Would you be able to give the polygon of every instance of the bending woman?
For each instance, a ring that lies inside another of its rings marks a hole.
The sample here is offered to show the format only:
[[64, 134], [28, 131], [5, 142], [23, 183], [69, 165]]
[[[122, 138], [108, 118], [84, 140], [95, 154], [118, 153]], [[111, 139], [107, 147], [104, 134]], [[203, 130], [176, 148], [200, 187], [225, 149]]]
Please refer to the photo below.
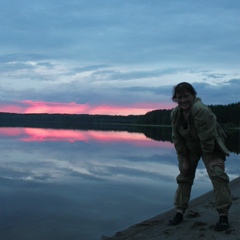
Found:
[[188, 207], [191, 191], [195, 176], [196, 168], [201, 157], [213, 186], [215, 197], [215, 206], [219, 216], [219, 220], [215, 227], [216, 232], [228, 229], [230, 226], [228, 220], [228, 211], [232, 203], [231, 194], [228, 186], [229, 178], [225, 171], [225, 160], [229, 153], [224, 143], [224, 140], [226, 136], [223, 130], [217, 122], [216, 117], [210, 109], [202, 103], [201, 99], [196, 97], [197, 94], [192, 85], [186, 82], [182, 82], [175, 86], [173, 90], [172, 100], [178, 104], [171, 112], [172, 132], [172, 138], [176, 151], [178, 159], [178, 164], [180, 173], [176, 178], [178, 185], [175, 195], [174, 203], [176, 207], [176, 214], [173, 219], [169, 221], [169, 225], [176, 225], [183, 221], [183, 218], [185, 211]]

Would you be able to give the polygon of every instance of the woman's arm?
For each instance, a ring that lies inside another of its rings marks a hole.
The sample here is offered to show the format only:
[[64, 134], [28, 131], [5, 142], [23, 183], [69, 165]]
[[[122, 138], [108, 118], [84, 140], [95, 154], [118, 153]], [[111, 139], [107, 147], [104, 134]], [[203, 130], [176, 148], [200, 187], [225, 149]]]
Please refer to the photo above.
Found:
[[215, 147], [215, 137], [216, 121], [216, 117], [210, 109], [206, 106], [202, 104], [195, 104], [198, 106], [193, 106], [192, 113], [191, 113], [194, 120], [194, 122], [197, 132], [198, 136], [200, 140], [201, 146], [203, 153], [205, 153], [209, 154], [213, 152]]

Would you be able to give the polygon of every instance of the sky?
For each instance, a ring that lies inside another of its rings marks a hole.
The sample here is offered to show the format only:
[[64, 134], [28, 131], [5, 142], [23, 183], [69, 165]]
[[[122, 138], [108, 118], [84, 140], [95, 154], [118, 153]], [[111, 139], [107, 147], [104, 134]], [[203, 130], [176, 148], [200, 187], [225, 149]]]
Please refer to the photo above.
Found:
[[239, 102], [240, 72], [240, 0], [205, 0], [201, 1], [185, 0], [68, 0], [0, 0], [0, 112], [33, 113], [64, 113], [81, 114], [138, 115], [157, 109], [171, 109], [176, 105], [171, 101], [172, 89], [177, 83], [185, 81], [192, 84], [205, 104], [229, 104]]

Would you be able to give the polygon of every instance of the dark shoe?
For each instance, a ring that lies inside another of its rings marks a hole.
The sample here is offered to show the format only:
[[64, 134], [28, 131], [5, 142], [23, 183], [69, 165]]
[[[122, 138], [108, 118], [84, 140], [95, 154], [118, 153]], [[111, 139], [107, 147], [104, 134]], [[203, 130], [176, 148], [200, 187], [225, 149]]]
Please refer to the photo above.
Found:
[[230, 227], [230, 225], [228, 221], [228, 217], [226, 216], [220, 216], [219, 221], [215, 226], [215, 231], [224, 231], [229, 229]]
[[182, 214], [178, 212], [177, 212], [173, 219], [171, 221], [170, 219], [168, 225], [170, 226], [174, 226], [179, 224], [179, 223], [183, 221], [183, 214]]

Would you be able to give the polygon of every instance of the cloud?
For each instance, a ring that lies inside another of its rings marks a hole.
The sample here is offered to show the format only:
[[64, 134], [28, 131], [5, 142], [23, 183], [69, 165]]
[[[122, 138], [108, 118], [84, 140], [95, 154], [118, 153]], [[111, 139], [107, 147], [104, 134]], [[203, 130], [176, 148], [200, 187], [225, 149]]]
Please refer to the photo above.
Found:
[[21, 61], [40, 61], [44, 59], [43, 55], [33, 53], [29, 54], [19, 53], [12, 53], [8, 54], [1, 54], [0, 57], [0, 63], [5, 63]]
[[182, 71], [184, 70], [178, 69], [173, 69], [169, 68], [171, 69], [157, 69], [145, 70], [125, 71], [126, 72], [120, 71], [116, 71], [110, 70], [112, 71], [107, 70], [97, 71], [92, 74], [92, 76], [100, 77], [104, 79], [106, 79], [110, 81], [119, 80], [123, 81], [132, 80], [145, 79], [149, 79], [166, 75], [176, 74], [177, 73]]
[[227, 53], [237, 56], [232, 46], [238, 46], [238, 34], [236, 22], [240, 22], [237, 10], [240, 4], [236, 1], [231, 4], [220, 3], [215, 1], [211, 2], [199, 3], [184, 1], [179, 4], [170, 2], [156, 1], [147, 2], [141, 1], [122, 2], [118, 1], [110, 2], [105, 0], [104, 5], [96, 0], [88, 4], [84, 1], [78, 2], [66, 2], [61, 0], [56, 3], [44, 0], [38, 3], [28, 3], [24, 8], [16, 2], [10, 7], [3, 4], [1, 10], [2, 18], [8, 27], [3, 27], [4, 37], [1, 42], [3, 47], [14, 45], [16, 51], [31, 51], [48, 56], [54, 56], [60, 58], [68, 57], [79, 60], [83, 59], [89, 61], [98, 61], [102, 59], [104, 63], [133, 63], [137, 60], [138, 62], [147, 63], [155, 61], [163, 62], [170, 59], [174, 61], [191, 61], [195, 55], [195, 61], [208, 61], [214, 59], [222, 60], [218, 57]]
[[194, 85], [198, 93], [198, 96], [202, 97], [202, 99], [205, 103], [210, 105], [211, 104], [215, 105], [220, 104], [224, 105], [232, 103], [235, 103], [239, 101], [239, 94], [240, 82], [240, 78], [238, 79], [230, 79], [221, 83], [215, 84], [214, 85], [206, 83], [195, 83]]
[[72, 71], [74, 73], [83, 72], [87, 72], [96, 71], [96, 70], [109, 67], [108, 65], [104, 64], [100, 64], [98, 65], [92, 65], [80, 67], [73, 68]]
[[[18, 71], [25, 73], [18, 75], [15, 70], [16, 77], [3, 80], [0, 85], [2, 89], [2, 99], [1, 104], [3, 111], [12, 105], [12, 111], [16, 112], [18, 107], [20, 112], [41, 111], [48, 111], [51, 113], [65, 109], [66, 113], [97, 113], [97, 111], [104, 114], [108, 112], [113, 114], [117, 111], [127, 113], [132, 114], [133, 112], [142, 114], [153, 109], [166, 108], [171, 108], [175, 106], [171, 100], [172, 87], [181, 81], [190, 81], [196, 89], [199, 96], [209, 104], [227, 104], [236, 102], [238, 92], [240, 75], [226, 72], [215, 72], [207, 70], [181, 69], [163, 69], [135, 70], [137, 71], [118, 69], [114, 66], [98, 65], [85, 65], [77, 67], [73, 66], [69, 68], [58, 63], [42, 61], [31, 64], [30, 70], [23, 65]], [[24, 80], [29, 74], [33, 79]], [[32, 105], [32, 108], [26, 106], [26, 103]], [[81, 112], [83, 108], [87, 112]], [[16, 106], [16, 110], [14, 110], [14, 103]], [[6, 75], [10, 74], [9, 70]], [[12, 89], [13, 86], [18, 88]], [[25, 102], [25, 106], [21, 105]], [[33, 68], [35, 72], [33, 75]]]
[[92, 104], [85, 103], [87, 104], [81, 104], [74, 102], [67, 103], [65, 102], [36, 102], [27, 100], [29, 101], [24, 101], [16, 103], [10, 103], [6, 104], [0, 103], [1, 112], [22, 113], [37, 113], [60, 114], [58, 113], [67, 114], [90, 114], [113, 115], [141, 115], [147, 113], [153, 109], [160, 108], [168, 109], [172, 108], [172, 105], [167, 103], [151, 104], [142, 103], [134, 104], [123, 105], [117, 104], [115, 105], [110, 103], [108, 104], [102, 104], [96, 102]]
[[[229, 2], [218, 0], [200, 2], [184, 0], [180, 2], [157, 0], [145, 1], [141, 0], [123, 1], [71, 1], [67, 2], [63, 0], [33, 2], [13, 0], [11, 6], [7, 3], [1, 3], [0, 14], [0, 20], [5, 23], [0, 26], [0, 83], [1, 95], [0, 102], [2, 106], [7, 102], [16, 103], [20, 101], [30, 100], [34, 102], [87, 104], [92, 107], [99, 105], [101, 111], [108, 106], [134, 106], [146, 104], [153, 107], [171, 105], [171, 90], [174, 85], [183, 81], [187, 81], [195, 85], [200, 95], [210, 103], [222, 103], [227, 104], [235, 101], [237, 97], [236, 89], [240, 76], [238, 63], [240, 44], [240, 33], [238, 29], [240, 3], [236, 0]], [[224, 92], [224, 88], [229, 90]]]

